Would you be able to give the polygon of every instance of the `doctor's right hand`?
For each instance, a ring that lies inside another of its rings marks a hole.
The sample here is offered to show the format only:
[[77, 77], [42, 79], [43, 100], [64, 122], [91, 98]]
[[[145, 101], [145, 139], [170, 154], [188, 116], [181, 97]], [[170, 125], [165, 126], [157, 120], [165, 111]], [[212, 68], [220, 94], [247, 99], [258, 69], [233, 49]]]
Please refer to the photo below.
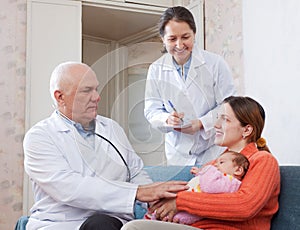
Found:
[[146, 185], [139, 185], [137, 191], [136, 195], [136, 199], [142, 202], [152, 202], [157, 201], [163, 198], [174, 198], [177, 196], [177, 192], [183, 191], [188, 189], [187, 182], [185, 181], [170, 181], [166, 182], [158, 182]]
[[184, 113], [179, 113], [174, 111], [172, 112], [171, 112], [167, 119], [166, 123], [169, 125], [179, 126], [180, 125], [183, 123]]

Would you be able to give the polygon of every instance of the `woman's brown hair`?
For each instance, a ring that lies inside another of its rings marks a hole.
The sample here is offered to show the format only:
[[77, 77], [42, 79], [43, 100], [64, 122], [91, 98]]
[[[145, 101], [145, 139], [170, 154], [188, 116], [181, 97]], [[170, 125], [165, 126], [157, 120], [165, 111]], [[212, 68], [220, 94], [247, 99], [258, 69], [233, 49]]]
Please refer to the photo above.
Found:
[[259, 150], [264, 150], [270, 152], [265, 140], [261, 136], [264, 127], [265, 121], [265, 112], [263, 108], [258, 102], [253, 99], [249, 97], [234, 96], [230, 96], [224, 100], [224, 103], [228, 103], [231, 107], [236, 117], [239, 121], [240, 122], [242, 127], [249, 125], [253, 127], [253, 130], [249, 137], [249, 142], [254, 142], [256, 143]]

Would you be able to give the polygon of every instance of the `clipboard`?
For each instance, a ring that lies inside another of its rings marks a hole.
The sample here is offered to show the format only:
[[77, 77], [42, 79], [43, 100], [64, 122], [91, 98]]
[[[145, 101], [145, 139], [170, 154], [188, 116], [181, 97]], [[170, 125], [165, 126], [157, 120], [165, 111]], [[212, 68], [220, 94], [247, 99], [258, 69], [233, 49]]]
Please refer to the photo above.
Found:
[[177, 126], [165, 124], [157, 127], [159, 128], [157, 129], [161, 129], [159, 130], [163, 131], [167, 132], [172, 131], [176, 128], [183, 129], [183, 128], [187, 128], [192, 126], [192, 123], [188, 122], [190, 123], [185, 123], [181, 125], [175, 125]]

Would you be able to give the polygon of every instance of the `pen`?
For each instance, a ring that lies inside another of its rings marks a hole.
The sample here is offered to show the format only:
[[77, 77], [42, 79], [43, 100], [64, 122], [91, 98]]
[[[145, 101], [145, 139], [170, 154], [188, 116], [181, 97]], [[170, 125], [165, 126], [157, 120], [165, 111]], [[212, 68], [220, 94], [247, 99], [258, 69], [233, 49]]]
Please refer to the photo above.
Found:
[[[168, 100], [169, 105], [170, 105], [174, 112], [178, 113], [174, 106], [170, 100]], [[183, 122], [184, 122], [182, 118], [179, 119]]]

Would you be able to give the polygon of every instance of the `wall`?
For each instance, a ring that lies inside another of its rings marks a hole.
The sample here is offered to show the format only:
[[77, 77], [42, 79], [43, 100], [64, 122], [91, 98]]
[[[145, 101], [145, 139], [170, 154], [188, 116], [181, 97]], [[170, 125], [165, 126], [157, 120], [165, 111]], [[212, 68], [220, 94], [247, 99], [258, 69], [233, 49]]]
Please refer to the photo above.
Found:
[[0, 122], [1, 126], [0, 135], [0, 222], [0, 229], [13, 229], [16, 221], [22, 213], [23, 156], [22, 143], [24, 132], [25, 100], [25, 55], [26, 17], [26, 0], [19, 0], [15, 1], [7, 0], [1, 1], [0, 18], [0, 97]]
[[244, 1], [243, 12], [244, 29], [245, 73], [245, 92], [260, 101], [266, 111], [266, 125], [264, 135], [272, 152], [277, 158], [280, 164], [300, 164], [300, 145], [298, 144], [300, 135], [299, 105], [300, 101], [299, 93], [300, 61], [300, 29], [299, 25], [300, 17], [299, 11], [300, 7], [300, 1], [296, 0], [266, 0], [262, 1], [256, 0]]
[[244, 70], [243, 63], [243, 49], [242, 20], [242, 0], [228, 0], [224, 1], [216, 0], [204, 0], [205, 10], [205, 49], [216, 53], [222, 55], [229, 65], [231, 69], [235, 83], [239, 94], [244, 94], [244, 79], [243, 74]]

